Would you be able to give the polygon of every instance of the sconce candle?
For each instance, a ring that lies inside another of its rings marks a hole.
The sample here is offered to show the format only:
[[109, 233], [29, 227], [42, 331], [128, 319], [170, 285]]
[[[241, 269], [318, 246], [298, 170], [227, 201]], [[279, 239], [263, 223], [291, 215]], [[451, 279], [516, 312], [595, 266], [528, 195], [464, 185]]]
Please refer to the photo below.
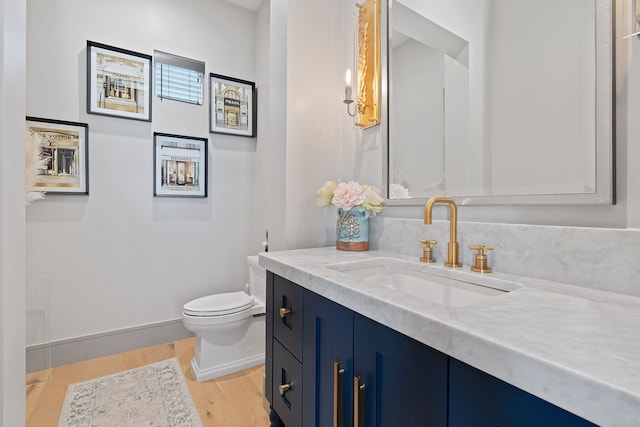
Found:
[[352, 98], [351, 74], [351, 70], [347, 69], [346, 71], [345, 82], [345, 100], [351, 100]]

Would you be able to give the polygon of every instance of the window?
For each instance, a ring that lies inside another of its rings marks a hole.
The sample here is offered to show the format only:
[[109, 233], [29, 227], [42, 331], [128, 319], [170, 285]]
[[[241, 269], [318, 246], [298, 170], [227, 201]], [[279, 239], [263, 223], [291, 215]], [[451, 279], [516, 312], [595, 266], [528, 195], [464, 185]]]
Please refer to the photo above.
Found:
[[203, 105], [203, 86], [205, 66], [204, 62], [198, 61], [154, 50], [155, 68], [156, 97], [163, 99], [167, 99], [199, 105]]

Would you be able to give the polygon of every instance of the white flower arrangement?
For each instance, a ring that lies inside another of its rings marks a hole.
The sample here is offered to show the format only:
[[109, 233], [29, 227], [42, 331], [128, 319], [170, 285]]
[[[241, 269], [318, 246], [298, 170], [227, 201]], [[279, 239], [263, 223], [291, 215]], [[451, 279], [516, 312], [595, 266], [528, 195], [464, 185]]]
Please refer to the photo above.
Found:
[[393, 184], [390, 184], [389, 194], [389, 198], [394, 199], [406, 198], [410, 198], [411, 196], [407, 188], [400, 184], [396, 183], [391, 183]]
[[355, 181], [343, 182], [337, 183], [334, 181], [328, 181], [316, 192], [316, 204], [319, 206], [328, 206], [332, 205], [345, 210], [349, 210], [355, 207], [361, 212], [369, 211], [371, 216], [373, 216], [382, 211], [384, 199], [379, 195], [379, 190], [375, 187], [366, 184], [362, 185]]

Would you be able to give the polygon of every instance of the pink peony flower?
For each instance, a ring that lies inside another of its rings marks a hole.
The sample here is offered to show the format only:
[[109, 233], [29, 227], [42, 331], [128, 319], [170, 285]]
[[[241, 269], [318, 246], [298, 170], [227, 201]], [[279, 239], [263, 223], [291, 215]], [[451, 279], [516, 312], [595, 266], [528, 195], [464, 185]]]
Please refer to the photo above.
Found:
[[346, 183], [339, 183], [335, 189], [332, 204], [338, 208], [348, 210], [363, 203], [366, 199], [362, 186], [358, 183], [354, 181], [350, 181]]

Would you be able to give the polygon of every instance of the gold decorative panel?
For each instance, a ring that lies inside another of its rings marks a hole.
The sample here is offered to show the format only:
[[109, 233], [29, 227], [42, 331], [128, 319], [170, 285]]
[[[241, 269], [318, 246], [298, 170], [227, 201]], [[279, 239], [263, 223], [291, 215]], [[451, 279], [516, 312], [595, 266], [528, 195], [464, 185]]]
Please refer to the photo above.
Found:
[[365, 0], [362, 4], [356, 4], [358, 11], [357, 65], [357, 115], [356, 124], [361, 127], [367, 127], [379, 124], [380, 90], [380, 0]]

